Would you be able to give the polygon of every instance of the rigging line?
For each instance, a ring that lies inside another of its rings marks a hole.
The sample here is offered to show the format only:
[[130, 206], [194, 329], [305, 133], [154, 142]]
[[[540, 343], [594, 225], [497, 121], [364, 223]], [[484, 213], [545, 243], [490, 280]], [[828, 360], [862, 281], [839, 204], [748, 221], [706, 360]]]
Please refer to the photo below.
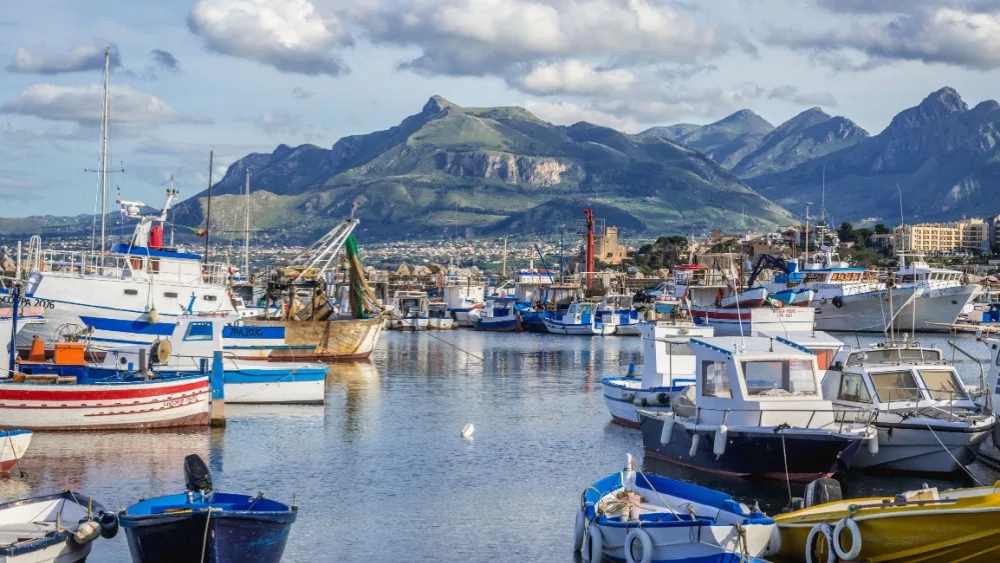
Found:
[[[485, 359], [448, 341], [437, 336], [430, 330], [423, 331], [420, 331], [425, 333], [429, 336], [470, 356], [477, 359], [482, 362], [485, 362]], [[409, 324], [414, 331], [419, 331], [419, 327], [410, 322], [405, 318], [399, 320], [404, 324]]]

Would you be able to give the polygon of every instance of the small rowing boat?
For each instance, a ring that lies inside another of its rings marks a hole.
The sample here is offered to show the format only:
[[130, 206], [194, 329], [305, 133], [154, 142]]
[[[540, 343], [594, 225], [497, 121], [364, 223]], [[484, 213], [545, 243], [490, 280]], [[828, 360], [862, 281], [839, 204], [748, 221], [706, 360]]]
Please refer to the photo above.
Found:
[[118, 521], [115, 514], [105, 512], [102, 505], [88, 496], [68, 491], [45, 495], [0, 504], [0, 561], [7, 563], [38, 563], [43, 562], [76, 563], [85, 561], [92, 550], [92, 542], [98, 537], [113, 538], [118, 532]]

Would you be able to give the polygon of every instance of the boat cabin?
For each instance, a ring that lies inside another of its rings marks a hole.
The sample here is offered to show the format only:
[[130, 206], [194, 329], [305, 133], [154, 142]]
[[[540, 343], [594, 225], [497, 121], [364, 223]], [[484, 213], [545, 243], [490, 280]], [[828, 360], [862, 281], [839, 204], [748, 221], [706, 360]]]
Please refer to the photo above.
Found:
[[514, 315], [513, 307], [517, 302], [517, 298], [513, 297], [497, 296], [491, 296], [486, 298], [485, 304], [480, 314], [481, 317], [492, 318], [509, 317]]
[[815, 355], [804, 347], [774, 338], [754, 337], [719, 337], [703, 339], [693, 337], [690, 342], [696, 361], [696, 385], [683, 394], [675, 409], [681, 415], [681, 404], [688, 402], [687, 414], [695, 416], [699, 424], [717, 424], [755, 426], [775, 426], [786, 423], [793, 427], [810, 428], [822, 428], [834, 424], [832, 403], [822, 398], [820, 374]]
[[421, 291], [411, 291], [401, 290], [396, 292], [394, 302], [397, 318], [412, 319], [426, 317], [428, 298], [426, 293]]
[[515, 296], [519, 302], [526, 303], [534, 303], [541, 300], [545, 288], [554, 283], [554, 276], [551, 271], [540, 269], [528, 269], [515, 272]]
[[[938, 288], [955, 287], [963, 285], [963, 272], [954, 270], [930, 267], [923, 259], [923, 255], [914, 254], [910, 255], [900, 253], [899, 258], [900, 263], [897, 273], [897, 282], [902, 285], [915, 285], [933, 289]], [[910, 258], [909, 264], [906, 259]]]
[[428, 303], [427, 307], [428, 311], [428, 318], [437, 318], [442, 319], [451, 317], [448, 307], [448, 304], [442, 301], [433, 301]]
[[598, 303], [588, 302], [579, 302], [570, 304], [565, 313], [561, 319], [561, 324], [580, 325], [589, 325], [594, 323], [598, 309]]
[[816, 355], [818, 368], [821, 372], [829, 369], [836, 356], [844, 347], [843, 342], [827, 333], [822, 331], [809, 331], [805, 332], [791, 331], [779, 331], [770, 330], [757, 332], [759, 336], [774, 338], [783, 343], [805, 347]]
[[647, 389], [663, 387], [672, 387], [676, 384], [683, 383], [693, 384], [696, 365], [695, 355], [689, 344], [691, 337], [712, 337], [714, 332], [711, 327], [687, 326], [672, 326], [651, 323], [641, 325], [639, 329], [642, 340], [643, 355], [642, 388]]
[[862, 407], [871, 406], [879, 410], [920, 410], [922, 416], [944, 415], [939, 418], [946, 418], [976, 408], [954, 367], [942, 360], [940, 349], [923, 347], [916, 343], [878, 344], [867, 349], [846, 351], [841, 353], [823, 380], [823, 394], [840, 405]]

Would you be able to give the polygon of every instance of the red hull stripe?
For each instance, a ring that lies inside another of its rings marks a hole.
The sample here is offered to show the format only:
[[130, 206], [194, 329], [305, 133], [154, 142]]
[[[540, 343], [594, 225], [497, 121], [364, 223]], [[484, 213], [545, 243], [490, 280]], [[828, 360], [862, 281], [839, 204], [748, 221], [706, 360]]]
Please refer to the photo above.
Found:
[[110, 402], [106, 403], [102, 402], [70, 404], [56, 404], [38, 403], [6, 404], [0, 403], [0, 411], [7, 409], [50, 410], [81, 409], [86, 409], [90, 410], [107, 408], [110, 409], [133, 408], [148, 405], [154, 405], [209, 394], [208, 389], [200, 391], [168, 397], [166, 396], [160, 397], [147, 401], [135, 401], [127, 403], [117, 402]]
[[120, 385], [111, 384], [105, 389], [97, 390], [77, 391], [73, 390], [75, 385], [60, 386], [56, 384], [46, 385], [38, 385], [26, 384], [38, 389], [9, 389], [7, 384], [0, 384], [0, 401], [105, 401], [147, 398], [181, 393], [201, 389], [207, 389], [209, 386], [207, 377], [186, 384], [167, 386], [155, 386], [147, 384], [140, 384], [131, 389], [117, 389]]
[[641, 427], [640, 423], [612, 415], [613, 421], [621, 425], [626, 427], [640, 429]]

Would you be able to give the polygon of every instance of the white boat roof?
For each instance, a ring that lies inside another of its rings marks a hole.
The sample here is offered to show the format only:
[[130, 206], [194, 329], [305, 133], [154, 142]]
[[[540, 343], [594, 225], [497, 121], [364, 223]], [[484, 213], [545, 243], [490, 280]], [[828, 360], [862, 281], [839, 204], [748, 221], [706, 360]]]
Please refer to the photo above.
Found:
[[809, 348], [814, 346], [823, 347], [843, 347], [844, 343], [828, 333], [821, 331], [795, 331], [789, 332], [777, 330], [769, 331], [758, 331], [759, 336], [771, 338], [775, 338], [781, 341], [788, 341]]
[[694, 351], [699, 355], [705, 352], [713, 352], [731, 358], [735, 356], [764, 356], [771, 355], [784, 358], [800, 358], [814, 356], [813, 352], [803, 346], [794, 343], [766, 337], [737, 337], [692, 338], [690, 342]]

